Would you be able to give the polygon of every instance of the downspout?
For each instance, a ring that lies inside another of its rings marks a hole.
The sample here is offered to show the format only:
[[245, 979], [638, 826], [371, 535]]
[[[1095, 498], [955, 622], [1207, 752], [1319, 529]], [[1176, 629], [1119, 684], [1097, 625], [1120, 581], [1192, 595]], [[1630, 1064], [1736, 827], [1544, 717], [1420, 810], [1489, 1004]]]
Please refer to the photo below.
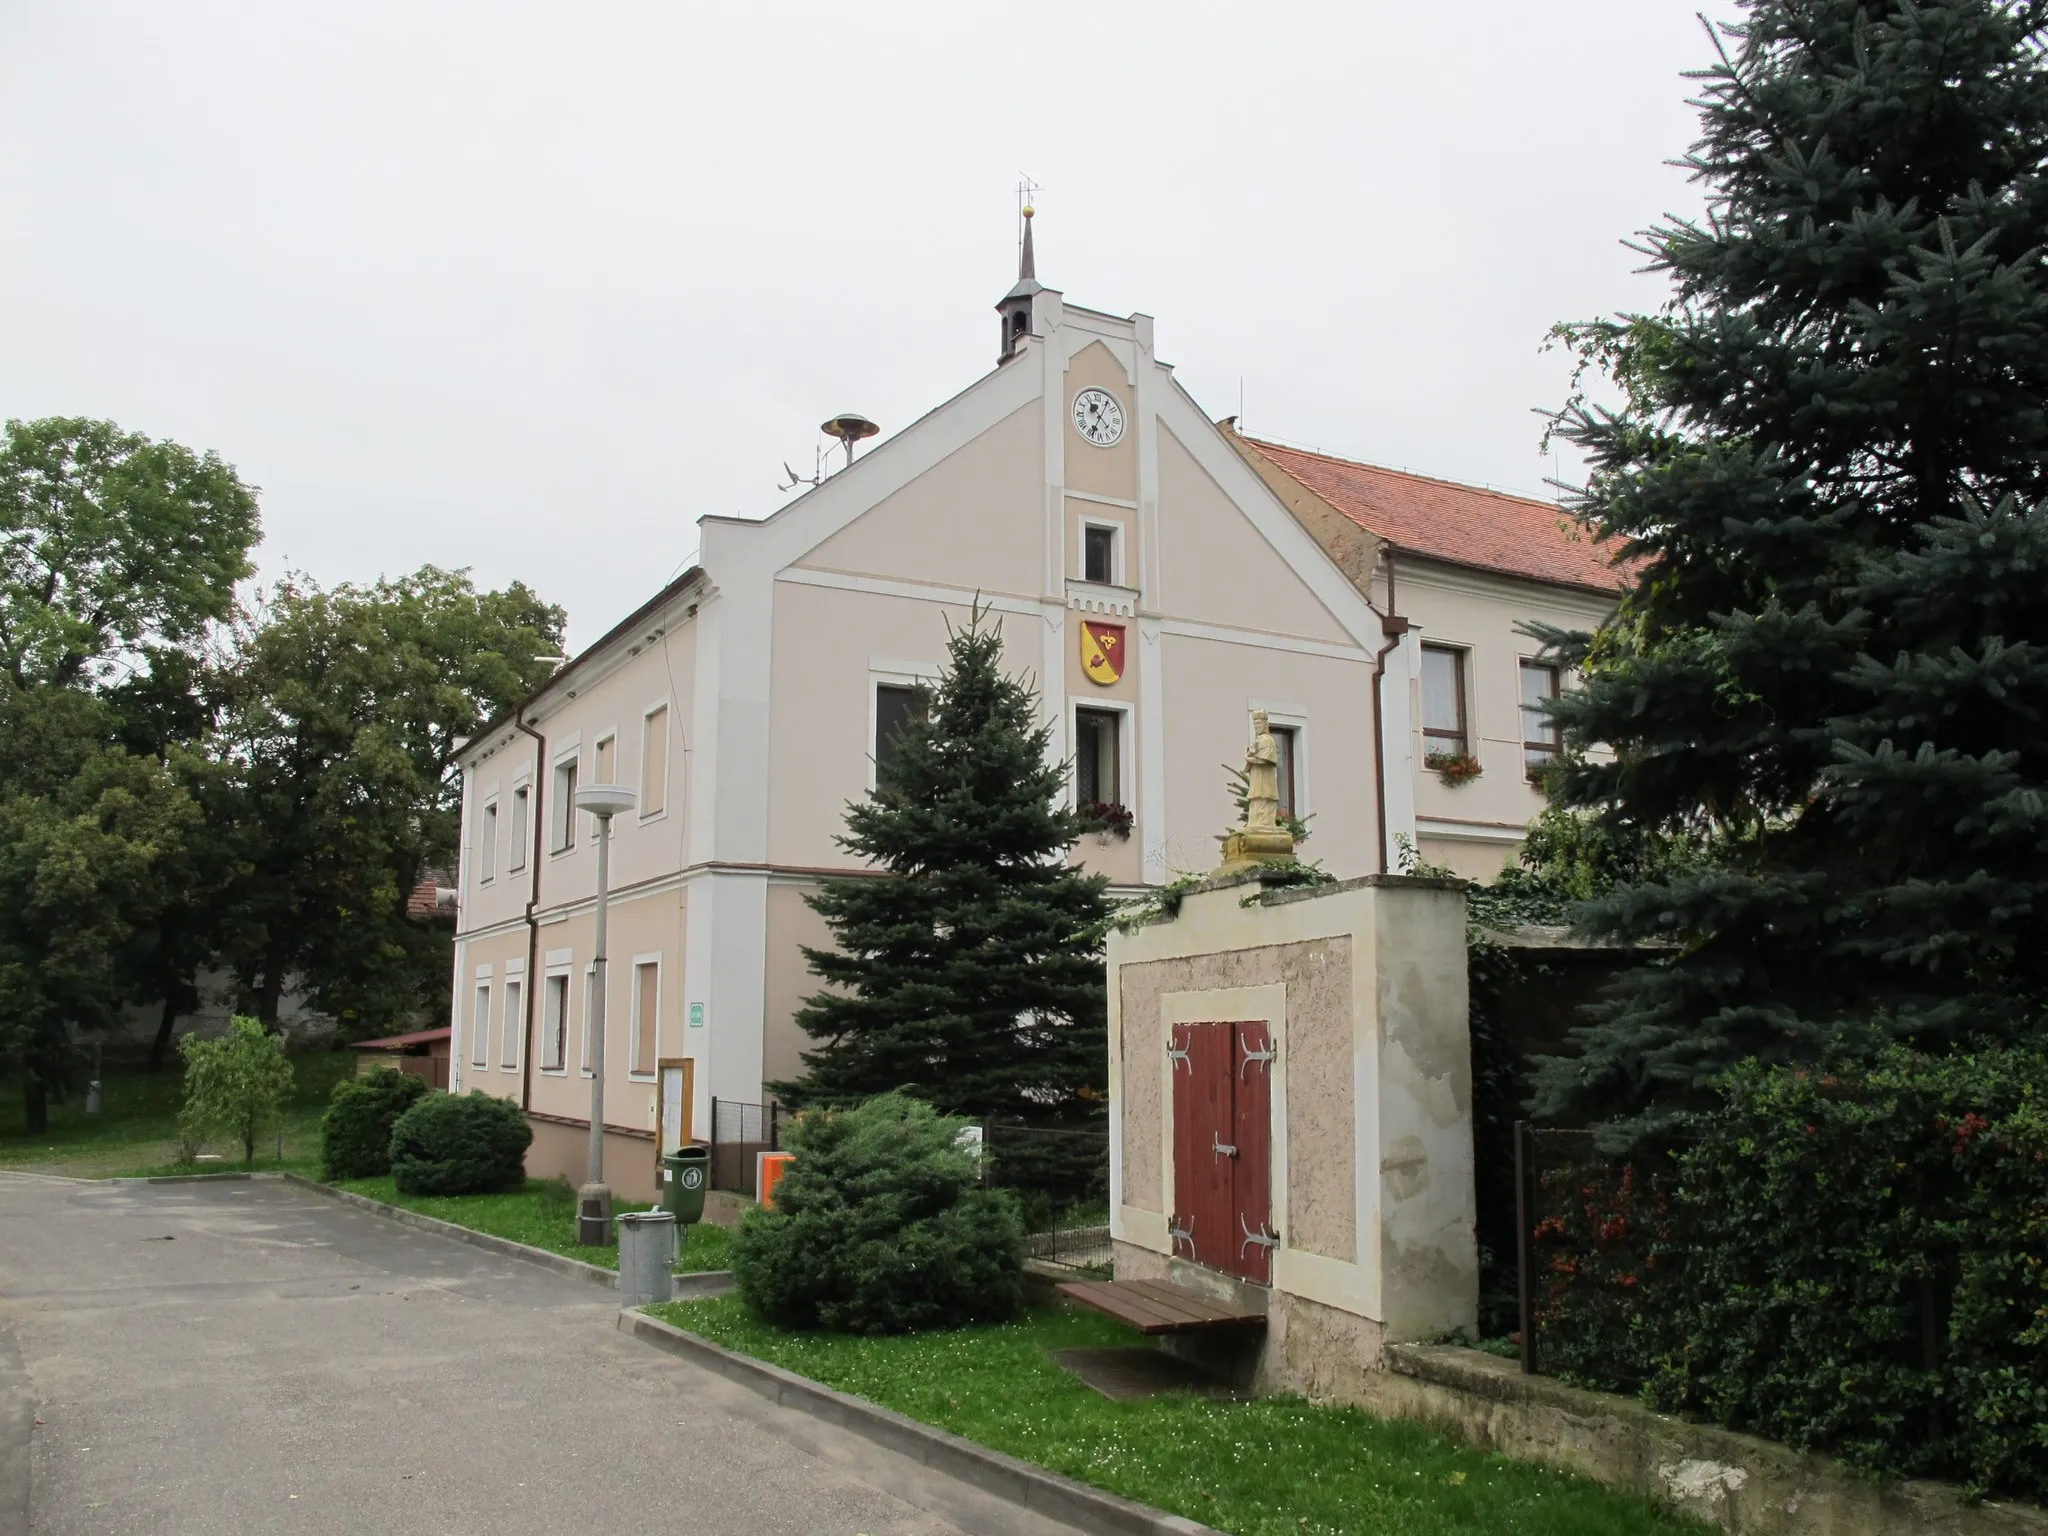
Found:
[[537, 750], [532, 783], [530, 833], [532, 838], [530, 895], [524, 913], [530, 935], [523, 996], [525, 1017], [522, 1021], [521, 1062], [521, 1110], [530, 1110], [535, 1006], [539, 991], [537, 983], [538, 945], [538, 914], [545, 830], [544, 798], [547, 779], [547, 743], [544, 735], [525, 722], [523, 702], [515, 713], [515, 728], [535, 741]]
[[1379, 849], [1379, 874], [1389, 874], [1386, 781], [1383, 693], [1386, 660], [1410, 630], [1410, 622], [1394, 613], [1396, 595], [1394, 545], [1390, 541], [1383, 547], [1387, 579], [1387, 612], [1382, 618], [1382, 629], [1387, 641], [1376, 654], [1373, 687], [1373, 728]]

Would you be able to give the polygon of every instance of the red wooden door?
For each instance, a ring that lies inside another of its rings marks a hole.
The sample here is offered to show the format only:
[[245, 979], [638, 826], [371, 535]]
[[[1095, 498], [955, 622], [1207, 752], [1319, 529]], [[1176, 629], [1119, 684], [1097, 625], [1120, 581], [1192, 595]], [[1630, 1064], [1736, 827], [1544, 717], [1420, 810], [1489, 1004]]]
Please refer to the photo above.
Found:
[[1266, 1024], [1217, 1022], [1176, 1025], [1169, 1048], [1173, 1079], [1174, 1210], [1169, 1223], [1174, 1255], [1263, 1284], [1270, 1281], [1270, 1037]]

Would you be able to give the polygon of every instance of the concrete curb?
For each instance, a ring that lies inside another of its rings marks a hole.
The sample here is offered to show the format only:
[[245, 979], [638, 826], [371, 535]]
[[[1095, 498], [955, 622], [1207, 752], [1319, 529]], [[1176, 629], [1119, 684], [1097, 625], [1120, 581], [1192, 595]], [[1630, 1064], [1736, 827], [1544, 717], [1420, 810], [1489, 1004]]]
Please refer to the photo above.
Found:
[[91, 1182], [171, 1185], [228, 1181], [278, 1181], [295, 1177], [285, 1172], [233, 1170], [187, 1174], [133, 1177], [114, 1177]]
[[714, 1371], [777, 1403], [829, 1422], [939, 1472], [1094, 1536], [1224, 1536], [1213, 1528], [1110, 1494], [909, 1418], [868, 1401], [842, 1393], [778, 1367], [735, 1352], [641, 1312], [622, 1309], [616, 1326], [653, 1346]]
[[32, 1437], [35, 1420], [35, 1395], [12, 1330], [0, 1329], [0, 1536], [28, 1536], [31, 1507]]
[[[453, 1238], [492, 1253], [529, 1262], [612, 1290], [618, 1287], [617, 1271], [482, 1232], [287, 1172], [279, 1176], [286, 1182], [419, 1230]], [[714, 1271], [674, 1276], [672, 1299], [698, 1299], [726, 1294], [734, 1287], [731, 1271]]]

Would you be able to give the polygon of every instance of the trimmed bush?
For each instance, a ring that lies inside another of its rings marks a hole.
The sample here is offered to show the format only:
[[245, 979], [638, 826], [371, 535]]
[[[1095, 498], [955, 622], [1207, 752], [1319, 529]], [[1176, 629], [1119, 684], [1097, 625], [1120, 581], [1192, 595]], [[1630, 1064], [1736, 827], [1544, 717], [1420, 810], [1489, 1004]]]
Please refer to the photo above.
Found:
[[524, 1155], [532, 1140], [532, 1129], [515, 1101], [472, 1090], [469, 1094], [429, 1093], [403, 1112], [393, 1126], [390, 1143], [391, 1172], [398, 1192], [417, 1195], [451, 1195], [500, 1192], [521, 1187], [525, 1181]]
[[1935, 1058], [1893, 1048], [1868, 1065], [1821, 1071], [1743, 1065], [1725, 1078], [1723, 1108], [1690, 1118], [1687, 1142], [1642, 1167], [1580, 1172], [1574, 1206], [1545, 1238], [1549, 1286], [1542, 1338], [1546, 1361], [1591, 1384], [1637, 1390], [1655, 1406], [1841, 1457], [1877, 1472], [1953, 1479], [1976, 1491], [2048, 1497], [2048, 1059], [2022, 1051]]
[[733, 1269], [741, 1296], [766, 1319], [782, 1327], [866, 1334], [887, 1334], [1006, 1320], [1022, 1301], [1023, 1234], [1010, 1196], [980, 1186], [979, 1154], [959, 1145], [965, 1121], [941, 1116], [921, 1101], [893, 1092], [846, 1111], [806, 1113], [791, 1125], [784, 1141], [797, 1160], [776, 1188], [776, 1209], [749, 1212], [733, 1243]]
[[322, 1120], [322, 1178], [328, 1180], [378, 1177], [391, 1172], [391, 1144], [394, 1122], [429, 1089], [423, 1079], [386, 1067], [365, 1075], [345, 1079], [336, 1086]]

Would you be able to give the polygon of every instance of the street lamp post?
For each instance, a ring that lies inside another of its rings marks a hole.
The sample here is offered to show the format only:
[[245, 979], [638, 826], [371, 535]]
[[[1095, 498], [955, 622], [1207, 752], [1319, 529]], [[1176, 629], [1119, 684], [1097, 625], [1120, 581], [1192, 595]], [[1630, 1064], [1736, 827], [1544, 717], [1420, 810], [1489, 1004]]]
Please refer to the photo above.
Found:
[[593, 991], [588, 1026], [591, 1032], [592, 1076], [587, 1178], [578, 1195], [578, 1243], [585, 1246], [606, 1246], [612, 1241], [612, 1192], [604, 1180], [603, 1158], [607, 992], [607, 942], [610, 822], [614, 816], [635, 806], [634, 792], [618, 785], [596, 784], [576, 791], [574, 806], [597, 819], [597, 883], [593, 969]]

